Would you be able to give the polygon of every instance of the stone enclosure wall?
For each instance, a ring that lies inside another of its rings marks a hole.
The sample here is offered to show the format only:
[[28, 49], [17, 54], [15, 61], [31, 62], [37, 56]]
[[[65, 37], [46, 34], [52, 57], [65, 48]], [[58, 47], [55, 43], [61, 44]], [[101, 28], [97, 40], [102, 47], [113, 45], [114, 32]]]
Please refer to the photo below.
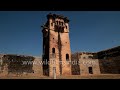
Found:
[[72, 54], [72, 65], [71, 63], [72, 67], [72, 74], [75, 75], [83, 75], [96, 74], [100, 74], [99, 62], [98, 59], [96, 59], [94, 58], [92, 53], [74, 53], [76, 54]]
[[0, 75], [17, 75], [15, 76], [19, 75], [17, 76], [21, 75], [19, 76], [23, 75], [27, 75], [32, 74], [30, 75], [34, 74], [32, 75], [38, 75], [36, 74], [42, 75], [42, 63], [40, 66], [40, 62], [43, 60], [41, 58], [37, 57], [30, 56], [18, 55], [1, 55], [1, 59], [0, 62], [1, 60], [0, 65]]

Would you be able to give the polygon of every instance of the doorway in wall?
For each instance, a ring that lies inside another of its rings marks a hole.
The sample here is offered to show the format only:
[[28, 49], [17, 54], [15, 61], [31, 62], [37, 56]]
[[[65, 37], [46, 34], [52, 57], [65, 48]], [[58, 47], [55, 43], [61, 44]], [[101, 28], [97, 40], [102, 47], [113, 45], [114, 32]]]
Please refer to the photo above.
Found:
[[89, 73], [89, 74], [93, 74], [93, 70], [92, 67], [88, 67]]

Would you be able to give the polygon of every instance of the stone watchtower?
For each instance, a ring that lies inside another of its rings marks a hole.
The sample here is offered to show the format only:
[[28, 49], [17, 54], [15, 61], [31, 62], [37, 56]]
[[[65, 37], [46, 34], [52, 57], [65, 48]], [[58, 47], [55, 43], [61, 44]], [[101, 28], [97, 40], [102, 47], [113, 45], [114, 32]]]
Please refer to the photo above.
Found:
[[71, 51], [70, 47], [69, 32], [69, 20], [65, 17], [60, 15], [52, 14], [51, 13], [47, 15], [47, 20], [46, 24], [42, 26], [44, 28], [42, 29], [43, 35], [43, 63], [44, 63], [43, 66], [43, 73], [44, 75], [53, 76], [53, 73], [56, 73], [57, 76], [62, 75], [71, 75], [71, 63], [70, 65], [71, 59]]

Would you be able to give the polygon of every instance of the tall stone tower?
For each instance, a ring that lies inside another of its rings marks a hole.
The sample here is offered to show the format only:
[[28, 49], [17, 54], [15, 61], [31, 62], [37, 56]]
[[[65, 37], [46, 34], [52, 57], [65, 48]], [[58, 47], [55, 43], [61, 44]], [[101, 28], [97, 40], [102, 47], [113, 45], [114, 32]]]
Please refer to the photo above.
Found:
[[69, 32], [69, 22], [68, 18], [60, 15], [52, 14], [51, 13], [47, 15], [47, 20], [46, 24], [41, 27], [43, 27], [42, 31], [43, 35], [43, 63], [44, 61], [43, 68], [43, 73], [44, 75], [53, 76], [53, 73], [56, 73], [57, 76], [62, 75], [71, 75], [71, 63], [70, 65], [71, 59], [71, 51], [70, 47]]

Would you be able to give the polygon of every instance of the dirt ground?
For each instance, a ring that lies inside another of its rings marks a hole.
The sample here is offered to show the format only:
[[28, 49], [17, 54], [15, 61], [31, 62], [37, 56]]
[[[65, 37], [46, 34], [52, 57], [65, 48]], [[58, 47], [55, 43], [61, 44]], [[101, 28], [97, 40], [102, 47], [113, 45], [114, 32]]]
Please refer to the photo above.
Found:
[[[64, 76], [57, 76], [56, 79], [120, 79], [120, 74], [103, 74], [99, 75], [89, 75], [85, 76], [87, 75], [82, 76], [84, 75], [80, 76], [82, 75], [78, 75]], [[35, 76], [31, 75], [17, 76], [12, 76], [8, 75], [10, 76], [0, 76], [0, 79], [53, 79], [53, 77], [50, 77], [41, 75], [37, 75]]]

